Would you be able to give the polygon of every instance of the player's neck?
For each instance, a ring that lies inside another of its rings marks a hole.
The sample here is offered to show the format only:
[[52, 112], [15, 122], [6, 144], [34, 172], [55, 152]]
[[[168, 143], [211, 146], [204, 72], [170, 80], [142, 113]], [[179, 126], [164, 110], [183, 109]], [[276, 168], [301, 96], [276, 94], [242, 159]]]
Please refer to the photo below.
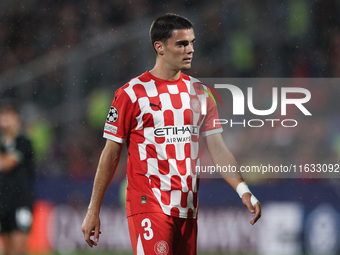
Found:
[[158, 62], [156, 62], [156, 64], [152, 70], [150, 70], [150, 73], [154, 76], [160, 79], [167, 80], [172, 81], [170, 80], [175, 80], [179, 79], [181, 74], [181, 70], [175, 70], [168, 67], [164, 65], [162, 65]]
[[9, 130], [3, 134], [3, 140], [5, 140], [5, 142], [10, 143], [14, 141], [18, 135], [19, 135], [20, 131], [19, 127], [15, 127], [17, 128], [13, 128]]

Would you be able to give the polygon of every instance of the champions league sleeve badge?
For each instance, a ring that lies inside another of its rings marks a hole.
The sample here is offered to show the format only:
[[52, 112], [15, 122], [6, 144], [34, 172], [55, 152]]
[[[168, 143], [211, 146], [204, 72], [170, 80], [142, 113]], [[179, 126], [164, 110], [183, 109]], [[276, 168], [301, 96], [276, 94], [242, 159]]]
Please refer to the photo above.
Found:
[[116, 122], [116, 121], [118, 118], [118, 110], [114, 107], [112, 105], [110, 109], [107, 117], [106, 120], [108, 123], [112, 123]]

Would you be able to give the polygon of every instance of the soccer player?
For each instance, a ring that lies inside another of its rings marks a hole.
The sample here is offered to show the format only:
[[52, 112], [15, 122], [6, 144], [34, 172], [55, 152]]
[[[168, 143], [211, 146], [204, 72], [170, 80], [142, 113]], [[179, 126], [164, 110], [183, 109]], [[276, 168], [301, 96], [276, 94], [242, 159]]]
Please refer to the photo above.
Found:
[[0, 108], [0, 232], [4, 246], [4, 254], [19, 254], [21, 255], [26, 254], [26, 243], [32, 220], [32, 215], [34, 180], [34, 174], [33, 153], [30, 140], [21, 132], [22, 125], [18, 110], [12, 103], [4, 103]]
[[[213, 126], [213, 119], [218, 118], [217, 109], [211, 98], [202, 89], [208, 88], [181, 72], [191, 68], [195, 37], [192, 23], [186, 18], [173, 14], [166, 14], [157, 18], [152, 24], [150, 30], [151, 41], [156, 54], [156, 62], [154, 68], [135, 78], [116, 91], [104, 128], [104, 136], [107, 140], [99, 161], [90, 203], [82, 227], [84, 238], [90, 247], [96, 246], [99, 240], [100, 228], [99, 214], [104, 195], [112, 179], [118, 164], [123, 143], [126, 142], [128, 149], [127, 175], [128, 179], [126, 205], [130, 237], [134, 254], [162, 254], [187, 255], [196, 254], [197, 224], [197, 208], [198, 176], [194, 168], [199, 165], [198, 148], [198, 136], [202, 135], [214, 163], [222, 166], [230, 164], [236, 165], [235, 160], [222, 139], [221, 126]], [[239, 175], [225, 176], [225, 180], [240, 194], [243, 203], [254, 216], [249, 223], [254, 224], [261, 216], [260, 204]], [[207, 114], [203, 116], [201, 108], [206, 101]]]

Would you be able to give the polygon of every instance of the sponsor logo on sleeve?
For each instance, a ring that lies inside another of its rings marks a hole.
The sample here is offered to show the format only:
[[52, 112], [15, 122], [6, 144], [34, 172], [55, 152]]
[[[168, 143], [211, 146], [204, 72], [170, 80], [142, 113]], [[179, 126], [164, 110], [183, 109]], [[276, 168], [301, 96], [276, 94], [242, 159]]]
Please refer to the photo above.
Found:
[[117, 133], [117, 129], [119, 129], [115, 126], [109, 125], [110, 124], [105, 124], [104, 130], [111, 133], [116, 134]]

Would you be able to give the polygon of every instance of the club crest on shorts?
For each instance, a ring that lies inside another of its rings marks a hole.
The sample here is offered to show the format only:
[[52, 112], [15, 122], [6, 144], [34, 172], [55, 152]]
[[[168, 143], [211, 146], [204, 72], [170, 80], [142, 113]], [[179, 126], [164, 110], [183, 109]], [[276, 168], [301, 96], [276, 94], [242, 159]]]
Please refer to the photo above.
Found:
[[109, 123], [114, 123], [118, 118], [118, 111], [115, 107], [111, 106], [111, 107], [108, 114], [106, 121]]
[[154, 249], [155, 253], [158, 255], [167, 255], [169, 252], [169, 246], [167, 242], [162, 240], [163, 241], [159, 241], [155, 244]]

